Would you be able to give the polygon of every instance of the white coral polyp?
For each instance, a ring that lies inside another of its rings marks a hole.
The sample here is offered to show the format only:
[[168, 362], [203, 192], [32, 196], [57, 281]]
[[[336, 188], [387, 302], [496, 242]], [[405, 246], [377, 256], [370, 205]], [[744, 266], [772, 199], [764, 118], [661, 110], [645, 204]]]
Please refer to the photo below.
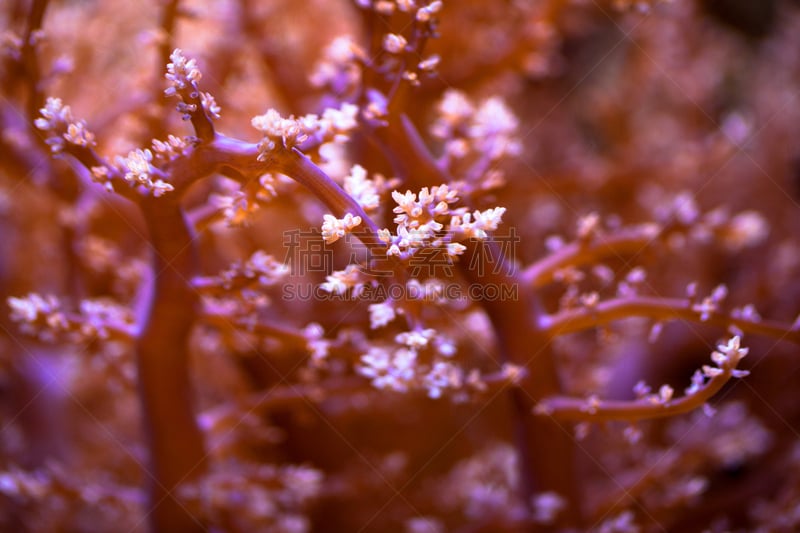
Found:
[[353, 296], [357, 297], [363, 289], [364, 285], [361, 279], [361, 273], [359, 267], [351, 264], [341, 271], [335, 271], [326, 277], [326, 281], [319, 286], [324, 290], [333, 294], [346, 294], [351, 288], [353, 291]]
[[375, 182], [367, 177], [367, 171], [359, 165], [352, 166], [350, 175], [346, 176], [344, 179], [343, 187], [346, 192], [367, 211], [376, 210], [379, 206], [380, 200]]
[[90, 147], [95, 145], [95, 138], [93, 133], [88, 130], [83, 120], [74, 121], [70, 107], [63, 104], [62, 99], [49, 97], [46, 101], [45, 105], [40, 111], [41, 116], [34, 121], [35, 126], [40, 130], [51, 133], [45, 141], [50, 146], [52, 153], [57, 154], [63, 151], [68, 144], [80, 147]]
[[308, 116], [303, 121], [297, 120], [293, 117], [285, 118], [281, 116], [279, 112], [274, 109], [269, 109], [265, 114], [254, 117], [251, 121], [252, 126], [264, 134], [265, 138], [268, 142], [259, 146], [260, 150], [272, 150], [276, 147], [278, 143], [285, 148], [291, 148], [306, 140], [308, 136], [313, 130], [313, 125]]
[[321, 117], [312, 113], [298, 118], [291, 116], [287, 118], [281, 116], [277, 110], [271, 108], [265, 113], [251, 119], [251, 125], [265, 136], [259, 145], [259, 160], [264, 161], [276, 150], [281, 148], [290, 149], [297, 147], [312, 137], [316, 138], [321, 143], [346, 140], [347, 134], [357, 126], [358, 107], [352, 104], [345, 103], [340, 109], [331, 108], [325, 109]]
[[370, 323], [371, 329], [376, 329], [386, 325], [395, 319], [396, 313], [393, 303], [389, 301], [369, 305]]
[[139, 186], [150, 193], [155, 197], [159, 197], [166, 193], [175, 190], [172, 185], [157, 177], [158, 171], [151, 163], [153, 159], [153, 153], [148, 149], [137, 149], [132, 151], [124, 158], [118, 157], [117, 162], [123, 173], [123, 178], [129, 183], [134, 186]]
[[417, 353], [413, 350], [401, 348], [391, 353], [386, 349], [373, 346], [368, 353], [361, 356], [361, 364], [356, 367], [357, 372], [363, 376], [371, 379], [371, 383], [375, 388], [392, 390], [398, 392], [407, 392], [416, 376], [417, 360]]
[[167, 72], [165, 76], [171, 85], [165, 91], [166, 96], [172, 96], [177, 94], [177, 92], [195, 84], [202, 76], [195, 59], [187, 59], [180, 48], [175, 48], [170, 56], [170, 63], [167, 64]]
[[462, 215], [455, 215], [451, 219], [449, 230], [456, 234], [460, 234], [467, 238], [473, 238], [481, 240], [485, 240], [488, 236], [487, 232], [496, 230], [502, 220], [502, 217], [506, 210], [504, 207], [497, 207], [483, 211], [476, 210], [472, 213], [465, 213]]
[[322, 227], [322, 235], [326, 244], [330, 244], [338, 240], [343, 237], [354, 228], [361, 224], [362, 220], [360, 216], [355, 216], [348, 212], [342, 219], [338, 219], [332, 215], [328, 214], [324, 215]]

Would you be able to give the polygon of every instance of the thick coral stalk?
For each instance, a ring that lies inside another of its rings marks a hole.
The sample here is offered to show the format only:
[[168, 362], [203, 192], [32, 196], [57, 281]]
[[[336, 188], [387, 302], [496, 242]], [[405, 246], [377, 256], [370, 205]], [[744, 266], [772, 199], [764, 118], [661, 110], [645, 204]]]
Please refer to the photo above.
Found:
[[156, 200], [148, 199], [141, 203], [153, 247], [152, 260], [153, 288], [142, 331], [136, 346], [141, 401], [151, 458], [149, 499], [151, 526], [154, 531], [165, 532], [203, 531], [203, 525], [180, 504], [176, 492], [182, 483], [195, 478], [205, 470], [206, 457], [203, 440], [192, 406], [192, 392], [189, 375], [188, 337], [196, 316], [199, 298], [190, 285], [196, 263], [191, 233], [176, 200], [164, 198]]
[[493, 266], [504, 263], [502, 252], [495, 242], [483, 244], [482, 259], [488, 263], [476, 268], [466, 267], [477, 262], [473, 256], [477, 251], [475, 246], [470, 246], [460, 262], [462, 274], [473, 284], [513, 287], [520, 289], [518, 298], [502, 300], [487, 299], [480, 303], [490, 319], [498, 342], [503, 363], [511, 363], [529, 370], [528, 377], [521, 381], [519, 388], [510, 389], [510, 401], [514, 424], [514, 438], [520, 464], [523, 495], [529, 500], [536, 493], [555, 491], [569, 503], [573, 513], [564, 513], [558, 518], [567, 522], [580, 521], [579, 500], [574, 470], [574, 439], [569, 429], [553, 417], [531, 417], [532, 406], [546, 397], [560, 395], [561, 386], [549, 335], [538, 326], [536, 318], [542, 314], [536, 294], [521, 285], [510, 263], [499, 269]]

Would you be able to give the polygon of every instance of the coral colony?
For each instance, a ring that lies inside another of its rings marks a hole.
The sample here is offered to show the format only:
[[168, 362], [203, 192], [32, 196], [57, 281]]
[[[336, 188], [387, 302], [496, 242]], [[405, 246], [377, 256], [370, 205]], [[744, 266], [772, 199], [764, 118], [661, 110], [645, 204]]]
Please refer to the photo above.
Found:
[[342, 0], [96, 1], [8, 0], [0, 9], [3, 30], [0, 99], [0, 279], [5, 309], [0, 315], [0, 530], [33, 532], [672, 532], [785, 532], [800, 530], [800, 168], [800, 5], [789, 0], [627, 1]]

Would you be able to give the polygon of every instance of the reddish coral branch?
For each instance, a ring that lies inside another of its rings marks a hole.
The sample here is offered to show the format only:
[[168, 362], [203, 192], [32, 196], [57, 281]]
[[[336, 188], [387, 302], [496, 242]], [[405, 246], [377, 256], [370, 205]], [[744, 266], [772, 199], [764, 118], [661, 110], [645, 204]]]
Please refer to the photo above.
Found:
[[647, 317], [657, 321], [685, 320], [695, 322], [703, 322], [722, 327], [734, 326], [743, 332], [771, 337], [800, 344], [800, 330], [778, 321], [748, 319], [721, 312], [712, 312], [706, 316], [697, 308], [695, 303], [688, 299], [664, 298], [634, 296], [607, 300], [590, 307], [571, 309], [540, 318], [540, 327], [554, 335], [560, 335], [580, 331], [611, 322], [635, 316]]
[[[711, 358], [721, 366], [717, 367], [703, 367], [702, 373], [698, 372], [693, 379], [693, 387], [681, 398], [672, 400], [672, 388], [663, 387], [658, 395], [652, 395], [639, 400], [629, 401], [602, 400], [595, 397], [584, 398], [586, 399], [563, 396], [548, 397], [537, 404], [534, 410], [535, 414], [566, 421], [603, 422], [615, 420], [622, 420], [632, 422], [645, 419], [662, 418], [687, 413], [702, 406], [723, 388], [729, 380], [735, 377], [742, 377], [748, 373], [736, 370], [738, 363], [747, 353], [747, 349], [739, 348], [739, 337], [734, 337], [728, 344], [719, 346], [720, 352], [714, 352]], [[704, 378], [708, 378], [707, 382], [699, 384]]]
[[578, 241], [566, 245], [528, 267], [521, 275], [523, 283], [536, 287], [543, 287], [554, 280], [554, 275], [561, 269], [568, 266], [578, 266], [601, 260], [605, 257], [640, 253], [658, 239], [659, 228], [655, 223], [622, 230], [613, 234], [597, 236], [589, 242]]
[[205, 175], [218, 170], [240, 181], [269, 171], [282, 173], [296, 181], [308, 189], [331, 210], [334, 216], [341, 217], [348, 213], [361, 217], [364, 227], [368, 229], [368, 234], [364, 235], [364, 244], [368, 246], [377, 246], [379, 242], [376, 237], [379, 227], [356, 201], [351, 197], [335, 182], [298, 149], [279, 149], [265, 162], [259, 162], [257, 145], [217, 134], [211, 143], [197, 147], [191, 156], [176, 163], [173, 172], [172, 184], [177, 188], [184, 189], [197, 179], [197, 171], [201, 169]]
[[564, 396], [557, 396], [549, 397], [537, 404], [534, 410], [535, 414], [549, 416], [562, 421], [603, 422], [618, 420], [633, 422], [641, 420], [668, 417], [686, 413], [694, 410], [700, 407], [722, 389], [731, 378], [730, 370], [715, 377], [697, 393], [664, 403], [646, 400], [631, 401], [603, 400], [592, 398], [579, 398]]
[[368, 246], [384, 245], [377, 240], [378, 226], [356, 201], [351, 197], [317, 166], [297, 149], [293, 149], [282, 153], [280, 157], [276, 159], [276, 169], [295, 180], [310, 190], [314, 195], [325, 203], [327, 207], [333, 211], [333, 215], [340, 218], [348, 213], [360, 217], [374, 239], [365, 239], [364, 244]]
[[[480, 302], [490, 318], [500, 345], [500, 353], [504, 362], [510, 362], [528, 370], [529, 377], [521, 382], [520, 387], [509, 389], [514, 423], [514, 439], [518, 451], [526, 500], [538, 492], [554, 491], [569, 502], [575, 513], [570, 516], [564, 514], [561, 518], [573, 523], [581, 521], [577, 511], [579, 507], [574, 468], [574, 445], [570, 432], [555, 419], [543, 417], [531, 417], [530, 412], [534, 405], [545, 397], [559, 394], [562, 390], [549, 335], [538, 327], [536, 318], [541, 312], [537, 299], [532, 292], [522, 289], [518, 299], [501, 301], [489, 300]], [[512, 274], [511, 265], [499, 269], [488, 266], [502, 264], [503, 256], [496, 243], [487, 243], [493, 261], [486, 259], [480, 269], [461, 268], [461, 272], [473, 283], [512, 286], [520, 281]], [[470, 256], [477, 251], [471, 245], [459, 265], [473, 264]]]
[[[160, 71], [164, 65], [168, 63], [173, 47], [173, 34], [180, 11], [180, 0], [167, 0], [162, 3], [162, 7], [159, 18], [159, 29], [161, 33], [157, 36], [158, 40], [158, 51], [157, 56], [156, 71]], [[162, 95], [159, 90], [157, 96]]]
[[225, 329], [238, 329], [266, 337], [278, 339], [294, 347], [300, 347], [305, 346], [307, 340], [301, 331], [280, 325], [262, 321], [254, 321], [250, 320], [246, 321], [224, 314], [211, 312], [212, 313], [205, 313], [199, 318], [207, 323]]
[[205, 472], [206, 460], [203, 437], [197, 424], [192, 404], [192, 390], [189, 374], [188, 337], [196, 316], [198, 300], [189, 283], [196, 266], [195, 250], [190, 232], [177, 201], [166, 199], [146, 199], [141, 204], [153, 246], [152, 261], [154, 284], [149, 306], [142, 318], [143, 330], [136, 347], [142, 408], [150, 449], [152, 485], [149, 495], [149, 504], [152, 508], [151, 523], [155, 531], [201, 531], [205, 529], [197, 519], [188, 513], [178, 500], [175, 493], [179, 486]]
[[22, 49], [22, 67], [27, 78], [29, 90], [29, 97], [26, 105], [29, 122], [34, 120], [45, 99], [42, 89], [39, 59], [36, 49], [36, 32], [41, 29], [49, 0], [32, 0], [27, 27], [23, 38]]

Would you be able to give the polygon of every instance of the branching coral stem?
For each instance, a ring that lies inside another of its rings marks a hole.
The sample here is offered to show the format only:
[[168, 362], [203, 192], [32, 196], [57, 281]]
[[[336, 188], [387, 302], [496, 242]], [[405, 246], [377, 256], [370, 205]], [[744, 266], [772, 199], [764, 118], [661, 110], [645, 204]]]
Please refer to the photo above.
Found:
[[[497, 337], [503, 362], [509, 362], [529, 370], [529, 377], [522, 381], [519, 388], [510, 389], [511, 408], [514, 414], [514, 436], [522, 470], [523, 489], [527, 498], [538, 492], [553, 491], [561, 495], [577, 510], [578, 498], [573, 470], [574, 458], [572, 438], [567, 428], [562, 427], [556, 419], [529, 416], [533, 405], [545, 397], [561, 394], [561, 386], [548, 334], [537, 327], [536, 317], [542, 313], [536, 294], [523, 288], [518, 299], [505, 301], [486, 300], [481, 303], [491, 321]], [[460, 269], [470, 282], [497, 286], [519, 284], [510, 264], [506, 268]], [[488, 243], [489, 252], [496, 261], [502, 261], [503, 256], [496, 243]], [[471, 244], [459, 265], [473, 264], [469, 257], [476, 252]], [[579, 520], [577, 514], [563, 519]]]
[[308, 189], [329, 208], [334, 216], [340, 218], [349, 213], [360, 218], [368, 233], [353, 232], [362, 237], [366, 247], [386, 246], [377, 239], [378, 226], [356, 201], [351, 197], [331, 178], [298, 149], [279, 149], [265, 162], [257, 162], [258, 146], [217, 134], [211, 143], [199, 146], [194, 154], [181, 163], [181, 168], [175, 168], [173, 172], [173, 186], [184, 188], [197, 179], [192, 174], [193, 169], [201, 168], [219, 170], [238, 180], [267, 172], [279, 172], [293, 179]]
[[28, 79], [29, 97], [26, 105], [28, 118], [31, 123], [36, 117], [45, 100], [40, 81], [41, 75], [35, 40], [35, 32], [41, 29], [49, 0], [32, 0], [28, 21], [22, 44], [22, 64]]
[[340, 219], [347, 213], [361, 217], [363, 223], [374, 238], [363, 242], [367, 246], [386, 246], [376, 239], [379, 228], [371, 218], [355, 200], [351, 197], [335, 182], [308, 158], [297, 149], [282, 152], [282, 156], [276, 159], [276, 169], [290, 177], [307, 188], [333, 211], [333, 215]]
[[761, 335], [792, 342], [800, 344], [800, 330], [781, 322], [766, 320], [757, 320], [735, 317], [723, 312], [710, 313], [705, 320], [701, 320], [701, 313], [694, 309], [693, 302], [688, 299], [664, 298], [635, 296], [631, 297], [616, 298], [600, 302], [590, 308], [585, 307], [566, 310], [553, 315], [542, 315], [539, 320], [539, 327], [553, 335], [561, 335], [585, 330], [603, 324], [636, 316], [647, 317], [657, 321], [685, 320], [695, 322], [703, 322], [723, 328], [733, 326], [746, 333]]
[[564, 396], [548, 397], [537, 404], [534, 410], [535, 414], [544, 415], [563, 421], [594, 422], [623, 421], [634, 422], [642, 420], [669, 417], [687, 413], [699, 408], [719, 392], [732, 377], [732, 371], [736, 368], [725, 368], [721, 373], [713, 377], [701, 388], [696, 392], [665, 403], [659, 403], [645, 399], [629, 401], [611, 400], [597, 400]]
[[285, 326], [263, 321], [245, 321], [223, 314], [213, 313], [205, 313], [199, 318], [208, 324], [213, 325], [222, 329], [236, 329], [257, 334], [261, 336], [278, 339], [283, 342], [293, 347], [300, 347], [305, 346], [307, 340], [301, 331], [290, 328]]
[[672, 400], [673, 389], [663, 385], [658, 394], [647, 395], [637, 400], [629, 401], [602, 400], [594, 396], [584, 399], [562, 396], [556, 396], [544, 399], [534, 408], [534, 413], [561, 420], [602, 422], [616, 420], [634, 421], [680, 415], [702, 406], [716, 394], [732, 378], [744, 377], [748, 373], [737, 370], [738, 363], [747, 355], [748, 349], [740, 346], [740, 337], [735, 336], [725, 345], [718, 345], [718, 351], [712, 353], [711, 359], [717, 366], [703, 366], [702, 371], [697, 371], [692, 379], [692, 384], [683, 397]]
[[657, 241], [659, 233], [659, 227], [653, 224], [623, 229], [612, 234], [599, 236], [587, 243], [578, 241], [566, 245], [526, 268], [520, 276], [524, 284], [535, 287], [542, 287], [553, 281], [556, 272], [568, 266], [579, 266], [600, 260], [605, 257], [614, 256], [621, 256], [640, 253]]
[[143, 415], [150, 449], [152, 484], [148, 502], [153, 508], [151, 523], [154, 531], [202, 531], [204, 526], [179, 503], [174, 493], [179, 485], [204, 473], [206, 457], [202, 434], [196, 422], [192, 405], [192, 390], [188, 368], [188, 337], [196, 316], [198, 297], [188, 283], [194, 274], [195, 257], [191, 234], [177, 200], [169, 198], [147, 199], [140, 204], [147, 224], [153, 249], [152, 269], [155, 279], [149, 305], [140, 319], [143, 329], [136, 345], [136, 351]]

